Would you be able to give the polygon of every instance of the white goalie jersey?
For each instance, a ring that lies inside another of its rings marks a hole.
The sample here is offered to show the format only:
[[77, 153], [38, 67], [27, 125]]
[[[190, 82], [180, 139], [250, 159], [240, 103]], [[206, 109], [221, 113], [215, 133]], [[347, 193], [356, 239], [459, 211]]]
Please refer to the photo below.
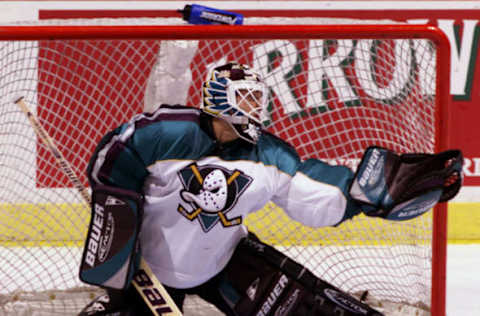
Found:
[[247, 215], [260, 209], [270, 200], [282, 208], [292, 219], [312, 227], [336, 225], [358, 213], [356, 203], [352, 201], [347, 192], [354, 173], [346, 167], [329, 165], [316, 159], [301, 161], [293, 148], [267, 132], [263, 132], [257, 144], [253, 145], [240, 139], [224, 144], [218, 144], [213, 136], [210, 123], [211, 117], [194, 108], [164, 105], [151, 114], [141, 114], [106, 135], [99, 144], [90, 162], [88, 173], [91, 185], [104, 184], [141, 192], [145, 197], [144, 213], [140, 234], [142, 254], [160, 281], [169, 287], [188, 288], [200, 285], [218, 273], [228, 262], [239, 240], [248, 234], [244, 222]]

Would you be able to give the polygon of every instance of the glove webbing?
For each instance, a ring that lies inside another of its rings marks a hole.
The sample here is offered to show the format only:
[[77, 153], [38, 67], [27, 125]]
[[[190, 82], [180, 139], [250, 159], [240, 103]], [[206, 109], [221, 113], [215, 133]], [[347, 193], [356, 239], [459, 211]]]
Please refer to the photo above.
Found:
[[[388, 174], [387, 183], [390, 188], [390, 194], [397, 197], [397, 204], [405, 201], [429, 191], [438, 189], [442, 189], [442, 193], [439, 201], [443, 202], [448, 200], [455, 196], [461, 186], [461, 170], [463, 163], [463, 157], [461, 151], [457, 150], [451, 150], [436, 154], [405, 154], [391, 158], [399, 161], [398, 162], [386, 167], [386, 174]], [[445, 184], [446, 180], [456, 173], [459, 177], [454, 183], [447, 186]], [[395, 192], [397, 188], [402, 191]], [[393, 153], [388, 154], [395, 155]]]

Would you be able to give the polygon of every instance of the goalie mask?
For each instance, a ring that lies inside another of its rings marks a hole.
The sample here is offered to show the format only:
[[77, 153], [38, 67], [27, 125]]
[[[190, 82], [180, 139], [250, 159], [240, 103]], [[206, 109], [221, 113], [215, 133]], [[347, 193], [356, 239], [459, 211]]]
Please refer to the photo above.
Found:
[[201, 108], [204, 112], [227, 121], [235, 131], [238, 136], [247, 141], [255, 144], [260, 136], [262, 123], [265, 119], [265, 112], [267, 95], [265, 86], [258, 73], [254, 72], [247, 66], [233, 62], [213, 69], [208, 79], [204, 82], [202, 91], [203, 95], [203, 103]]

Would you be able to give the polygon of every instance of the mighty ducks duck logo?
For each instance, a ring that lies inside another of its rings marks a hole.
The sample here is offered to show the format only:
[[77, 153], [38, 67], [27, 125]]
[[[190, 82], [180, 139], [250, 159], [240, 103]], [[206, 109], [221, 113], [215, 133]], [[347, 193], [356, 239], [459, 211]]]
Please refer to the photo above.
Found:
[[227, 214], [237, 202], [239, 197], [252, 182], [252, 178], [237, 170], [231, 171], [219, 166], [210, 165], [198, 166], [195, 162], [177, 172], [184, 188], [180, 193], [182, 200], [190, 206], [190, 210], [179, 204], [177, 210], [184, 216], [191, 221], [198, 219], [204, 231], [207, 232], [212, 228], [220, 221], [224, 227], [236, 226], [242, 223], [242, 217], [228, 218]]

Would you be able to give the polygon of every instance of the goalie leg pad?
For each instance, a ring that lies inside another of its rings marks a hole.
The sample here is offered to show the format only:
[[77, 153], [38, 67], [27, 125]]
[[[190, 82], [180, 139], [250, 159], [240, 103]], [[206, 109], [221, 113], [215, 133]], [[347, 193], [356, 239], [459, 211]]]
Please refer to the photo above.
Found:
[[143, 197], [135, 192], [107, 186], [95, 186], [92, 192], [92, 213], [80, 267], [80, 278], [83, 282], [109, 289], [125, 289], [129, 286], [134, 274], [139, 267], [140, 253], [138, 237], [143, 211]]
[[224, 286], [219, 288], [224, 298], [238, 315], [278, 315], [287, 316], [294, 315], [298, 316], [315, 315], [341, 315], [345, 316], [362, 315], [380, 316], [382, 315], [367, 305], [326, 282], [319, 279], [303, 266], [285, 256], [274, 248], [259, 241], [254, 235], [250, 234], [248, 238], [242, 240], [225, 270], [225, 279]]

